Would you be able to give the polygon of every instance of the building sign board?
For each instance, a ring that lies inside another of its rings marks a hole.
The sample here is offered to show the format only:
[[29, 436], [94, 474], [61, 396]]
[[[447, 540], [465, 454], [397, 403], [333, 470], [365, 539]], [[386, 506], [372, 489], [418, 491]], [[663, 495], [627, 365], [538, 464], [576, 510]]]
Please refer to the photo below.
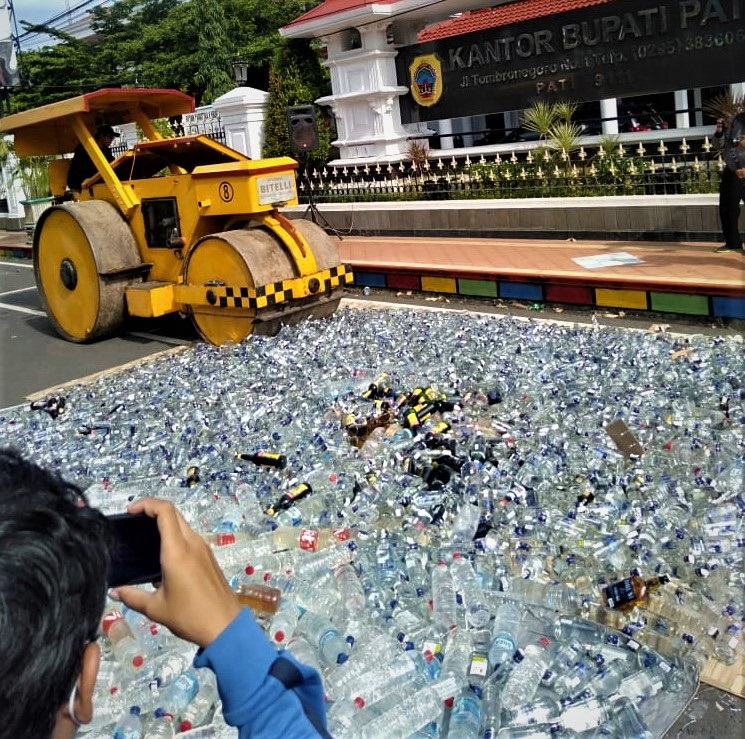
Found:
[[402, 121], [408, 123], [526, 108], [539, 100], [551, 102], [566, 100], [581, 102], [740, 82], [745, 78], [745, 0], [617, 0], [604, 4], [400, 49], [396, 62], [398, 82], [409, 87], [412, 94], [401, 99]]

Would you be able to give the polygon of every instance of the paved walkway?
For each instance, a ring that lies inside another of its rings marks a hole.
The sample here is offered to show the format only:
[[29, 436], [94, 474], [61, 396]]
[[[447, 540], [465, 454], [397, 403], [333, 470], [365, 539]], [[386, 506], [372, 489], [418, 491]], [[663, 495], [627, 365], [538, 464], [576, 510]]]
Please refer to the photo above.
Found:
[[343, 261], [353, 265], [356, 284], [370, 286], [528, 300], [739, 318], [745, 318], [745, 253], [714, 254], [717, 243], [691, 243], [517, 239], [377, 237], [343, 236], [337, 244]]
[[[343, 261], [352, 263], [358, 270], [393, 269], [476, 277], [537, 278], [561, 280], [583, 284], [589, 281], [632, 286], [644, 285], [654, 287], [664, 286], [689, 290], [706, 283], [711, 289], [721, 290], [723, 294], [745, 293], [745, 253], [714, 254], [717, 244], [613, 241], [569, 241], [520, 239], [373, 237], [344, 236], [336, 243]], [[606, 261], [614, 262], [613, 254], [626, 253], [638, 262], [604, 266], [602, 258], [585, 266], [573, 260], [604, 256]]]
[[[737, 318], [745, 318], [745, 253], [714, 254], [717, 243], [687, 243], [620, 241], [582, 241], [520, 238], [516, 239], [356, 236], [333, 237], [343, 262], [353, 265], [356, 284], [394, 289], [573, 304]], [[30, 257], [30, 247], [23, 232], [0, 232], [0, 251]]]

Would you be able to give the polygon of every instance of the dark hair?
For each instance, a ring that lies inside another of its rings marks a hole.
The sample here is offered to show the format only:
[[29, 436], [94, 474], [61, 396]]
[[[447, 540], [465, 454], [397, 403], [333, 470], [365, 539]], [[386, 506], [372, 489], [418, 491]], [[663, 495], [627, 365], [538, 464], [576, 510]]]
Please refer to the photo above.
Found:
[[25, 460], [15, 450], [0, 448], [0, 737], [39, 739], [51, 735], [59, 708], [67, 701], [80, 672], [84, 645], [96, 636], [104, 606], [110, 543], [109, 524], [100, 512], [88, 506], [79, 488], [56, 474]]

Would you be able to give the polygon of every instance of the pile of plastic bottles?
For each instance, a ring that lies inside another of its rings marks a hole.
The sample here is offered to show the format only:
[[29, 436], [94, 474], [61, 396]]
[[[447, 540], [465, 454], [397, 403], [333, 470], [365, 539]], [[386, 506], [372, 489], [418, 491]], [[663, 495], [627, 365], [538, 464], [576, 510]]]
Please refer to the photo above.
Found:
[[[120, 511], [136, 495], [169, 497], [211, 544], [229, 582], [254, 608], [270, 639], [321, 671], [326, 685], [329, 729], [337, 737], [657, 737], [670, 726], [696, 690], [700, 669], [712, 657], [730, 665], [742, 654], [745, 607], [744, 545], [743, 347], [740, 339], [672, 335], [451, 313], [350, 309], [232, 347], [197, 345], [70, 389], [44, 402], [0, 411], [0, 427], [22, 452], [76, 480], [105, 512]], [[190, 667], [195, 649], [140, 615], [111, 602], [102, 621], [105, 650], [90, 737], [236, 736], [223, 724], [213, 674]]]

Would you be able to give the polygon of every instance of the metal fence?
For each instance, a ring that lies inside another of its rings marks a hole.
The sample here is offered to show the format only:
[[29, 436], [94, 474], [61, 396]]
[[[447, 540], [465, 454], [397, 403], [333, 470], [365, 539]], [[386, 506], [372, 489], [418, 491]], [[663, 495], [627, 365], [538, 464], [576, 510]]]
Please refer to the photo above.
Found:
[[709, 193], [717, 191], [723, 163], [720, 154], [707, 137], [691, 142], [685, 140], [625, 145], [615, 140], [606, 140], [595, 146], [578, 146], [570, 151], [557, 150], [549, 143], [540, 143], [533, 149], [477, 156], [459, 155], [433, 157], [424, 162], [403, 161], [359, 166], [330, 166], [300, 171], [298, 187], [301, 202], [352, 202], [462, 199], [499, 199], [508, 198]]

